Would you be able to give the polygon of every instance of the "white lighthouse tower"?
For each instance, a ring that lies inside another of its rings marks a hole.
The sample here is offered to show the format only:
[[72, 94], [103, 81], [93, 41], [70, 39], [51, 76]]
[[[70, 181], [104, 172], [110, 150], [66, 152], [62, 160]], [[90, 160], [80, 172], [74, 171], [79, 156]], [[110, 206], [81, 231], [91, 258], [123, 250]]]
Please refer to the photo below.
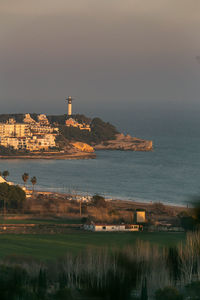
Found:
[[66, 101], [68, 104], [68, 116], [71, 116], [72, 114], [72, 102], [73, 98], [70, 96], [69, 95], [66, 99]]

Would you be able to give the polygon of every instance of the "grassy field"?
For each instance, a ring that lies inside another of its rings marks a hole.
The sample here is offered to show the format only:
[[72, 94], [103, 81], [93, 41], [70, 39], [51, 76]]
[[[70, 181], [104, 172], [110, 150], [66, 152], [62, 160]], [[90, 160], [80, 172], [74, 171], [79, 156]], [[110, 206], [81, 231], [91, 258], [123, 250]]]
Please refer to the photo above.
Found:
[[69, 219], [71, 218], [64, 219], [66, 218], [43, 219], [32, 219], [34, 218], [27, 219], [29, 218], [25, 219], [21, 218], [22, 219], [16, 219], [12, 218], [8, 219], [0, 218], [0, 224], [79, 224], [81, 223], [80, 218], [78, 219], [73, 219], [75, 218]]
[[24, 235], [4, 234], [0, 235], [0, 258], [3, 258], [11, 256], [26, 256], [41, 260], [51, 260], [63, 256], [67, 253], [77, 253], [82, 250], [92, 247], [95, 248], [102, 247], [117, 248], [124, 247], [128, 245], [133, 245], [138, 240], [147, 241], [163, 246], [169, 246], [176, 245], [177, 243], [185, 240], [185, 233], [149, 233], [145, 232], [125, 233], [97, 233], [75, 230], [69, 230], [68, 234], [52, 235]]

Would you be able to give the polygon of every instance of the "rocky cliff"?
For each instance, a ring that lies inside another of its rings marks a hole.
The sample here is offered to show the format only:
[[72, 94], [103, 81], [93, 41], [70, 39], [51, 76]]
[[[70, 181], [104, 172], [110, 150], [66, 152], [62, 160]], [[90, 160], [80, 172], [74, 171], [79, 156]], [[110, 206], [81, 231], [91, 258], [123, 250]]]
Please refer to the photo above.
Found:
[[90, 153], [94, 152], [94, 148], [91, 146], [85, 143], [81, 142], [75, 142], [70, 144], [78, 151]]
[[115, 140], [109, 140], [96, 145], [94, 145], [94, 149], [97, 150], [110, 150], [137, 151], [152, 151], [153, 149], [153, 142], [150, 140], [145, 140], [134, 137], [129, 136], [131, 135], [117, 134]]

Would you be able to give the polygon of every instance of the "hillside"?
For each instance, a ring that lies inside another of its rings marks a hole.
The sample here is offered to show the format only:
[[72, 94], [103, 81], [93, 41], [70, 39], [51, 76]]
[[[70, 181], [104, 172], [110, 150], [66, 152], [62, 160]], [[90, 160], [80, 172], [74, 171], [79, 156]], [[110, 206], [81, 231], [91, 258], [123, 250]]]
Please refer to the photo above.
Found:
[[[58, 127], [62, 136], [69, 141], [79, 141], [84, 142], [90, 144], [97, 144], [103, 141], [115, 139], [115, 135], [119, 133], [115, 127], [111, 124], [103, 121], [99, 118], [94, 118], [92, 119], [80, 114], [70, 116], [80, 123], [90, 124], [91, 128], [91, 132], [84, 130], [80, 130], [79, 128], [69, 127], [65, 127], [65, 121], [69, 117], [65, 114], [62, 115], [48, 115], [47, 117], [51, 125]], [[10, 119], [8, 118], [14, 118], [17, 123], [22, 123], [25, 116], [25, 114], [0, 114], [0, 122], [4, 123]], [[32, 113], [29, 115], [35, 120], [37, 120], [37, 116], [40, 114]], [[60, 137], [59, 140], [63, 140]]]
[[63, 124], [59, 124], [60, 133], [67, 139], [70, 141], [73, 140], [79, 141], [87, 143], [91, 145], [94, 144], [98, 144], [104, 141], [111, 140], [115, 139], [117, 134], [119, 133], [115, 127], [111, 124], [107, 122], [102, 121], [100, 118], [89, 119], [84, 116], [76, 115], [72, 117], [77, 120], [77, 121], [81, 123], [83, 122], [90, 125], [91, 129], [91, 131], [90, 132], [86, 130], [81, 130], [78, 128], [71, 127], [67, 127]]
[[[59, 133], [56, 137], [56, 145], [58, 150], [68, 152], [74, 151], [74, 146], [72, 150], [72, 142], [80, 142], [88, 144], [92, 146], [97, 150], [118, 150], [145, 151], [151, 151], [153, 148], [152, 141], [147, 141], [137, 138], [133, 138], [129, 136], [125, 136], [119, 133], [115, 126], [98, 118], [89, 118], [84, 115], [78, 114], [70, 116], [65, 114], [61, 115], [49, 115], [47, 116], [49, 123], [50, 121], [51, 126], [59, 128]], [[4, 123], [10, 119], [8, 118], [14, 118], [17, 123], [22, 123], [25, 116], [25, 114], [0, 114], [0, 122]], [[6, 149], [2, 148], [2, 153], [14, 154], [12, 149]], [[30, 114], [31, 118], [36, 121], [39, 114], [34, 113]], [[72, 121], [76, 123], [75, 126], [66, 126], [66, 120], [70, 122]], [[82, 124], [84, 128], [81, 128]]]

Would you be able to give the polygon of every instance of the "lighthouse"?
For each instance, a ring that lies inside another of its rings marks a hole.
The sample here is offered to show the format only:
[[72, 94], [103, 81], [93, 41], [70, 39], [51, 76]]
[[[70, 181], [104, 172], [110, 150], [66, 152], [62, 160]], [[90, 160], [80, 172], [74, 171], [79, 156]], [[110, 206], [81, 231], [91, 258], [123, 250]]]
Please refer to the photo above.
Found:
[[71, 116], [72, 114], [72, 102], [73, 98], [70, 96], [69, 95], [66, 99], [66, 101], [68, 104], [68, 116]]

